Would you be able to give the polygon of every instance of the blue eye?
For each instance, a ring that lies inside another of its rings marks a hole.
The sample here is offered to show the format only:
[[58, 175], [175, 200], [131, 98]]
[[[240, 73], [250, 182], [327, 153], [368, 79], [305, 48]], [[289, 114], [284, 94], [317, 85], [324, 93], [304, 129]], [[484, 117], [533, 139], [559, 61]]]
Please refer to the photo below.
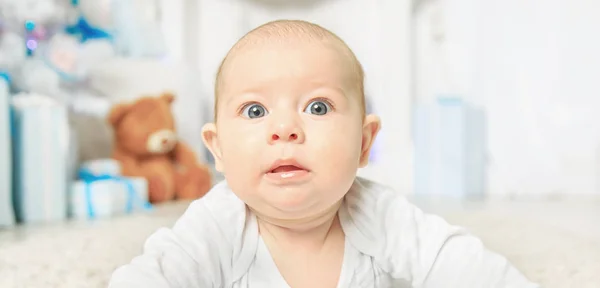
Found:
[[261, 105], [259, 104], [250, 104], [252, 105], [247, 105], [244, 109], [242, 113], [243, 116], [251, 119], [258, 118], [265, 116], [267, 113], [266, 109]]
[[317, 100], [312, 102], [306, 107], [306, 108], [304, 112], [307, 113], [315, 115], [324, 115], [330, 112], [331, 108], [329, 104], [325, 101]]

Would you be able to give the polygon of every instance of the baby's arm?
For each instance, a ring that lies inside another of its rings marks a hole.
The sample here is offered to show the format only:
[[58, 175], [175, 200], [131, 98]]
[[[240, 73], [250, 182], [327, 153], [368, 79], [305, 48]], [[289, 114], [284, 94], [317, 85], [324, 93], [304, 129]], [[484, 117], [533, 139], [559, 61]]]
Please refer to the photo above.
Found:
[[[487, 249], [480, 240], [463, 229], [455, 228], [456, 230], [450, 233], [446, 237], [440, 238], [439, 247], [434, 245], [430, 247], [424, 246], [420, 249], [437, 249], [437, 253], [423, 280], [421, 287], [511, 287], [535, 288], [540, 286], [530, 282], [504, 257]], [[430, 225], [430, 227], [421, 229], [422, 233], [419, 237], [436, 237], [435, 229], [452, 229], [446, 222], [432, 215], [424, 215], [421, 224], [425, 226]]]
[[416, 264], [414, 283], [415, 287], [511, 287], [535, 288], [539, 286], [530, 282], [504, 257], [487, 249], [479, 239], [469, 233], [464, 229], [450, 225], [440, 217], [423, 213], [420, 209], [405, 201], [402, 208], [405, 213], [396, 210], [398, 214], [404, 214], [403, 218], [408, 219], [407, 227], [411, 227], [415, 238], [411, 241], [414, 246], [416, 259], [413, 263]]
[[220, 264], [219, 250], [217, 246], [218, 238], [222, 234], [218, 231], [211, 214], [201, 199], [193, 202], [185, 213], [176, 223], [172, 229], [163, 228], [155, 233], [145, 242], [143, 254], [135, 258], [128, 264], [119, 268], [113, 273], [109, 288], [132, 287], [221, 287], [220, 278]]
[[429, 271], [422, 287], [511, 287], [536, 288], [540, 286], [530, 282], [514, 267], [503, 257], [486, 249], [482, 244], [481, 241], [473, 236], [464, 234], [449, 237], [440, 249], [433, 265]]

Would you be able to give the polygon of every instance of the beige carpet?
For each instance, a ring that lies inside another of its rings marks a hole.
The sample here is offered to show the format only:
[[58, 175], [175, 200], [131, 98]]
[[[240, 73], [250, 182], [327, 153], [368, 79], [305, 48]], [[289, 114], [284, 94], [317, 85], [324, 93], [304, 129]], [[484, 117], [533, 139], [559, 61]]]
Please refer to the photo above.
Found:
[[[503, 254], [531, 279], [549, 288], [558, 287], [600, 287], [600, 201], [589, 201], [536, 203], [459, 203], [426, 201], [417, 203], [427, 211], [432, 211], [445, 217], [449, 222], [467, 227], [475, 234], [481, 237], [489, 248]], [[118, 266], [127, 262], [141, 251], [141, 246], [146, 237], [159, 227], [171, 225], [185, 208], [188, 203], [174, 203], [160, 207], [150, 215], [134, 215], [90, 223], [83, 222], [43, 227], [32, 227], [0, 232], [0, 287], [105, 287], [112, 271]]]

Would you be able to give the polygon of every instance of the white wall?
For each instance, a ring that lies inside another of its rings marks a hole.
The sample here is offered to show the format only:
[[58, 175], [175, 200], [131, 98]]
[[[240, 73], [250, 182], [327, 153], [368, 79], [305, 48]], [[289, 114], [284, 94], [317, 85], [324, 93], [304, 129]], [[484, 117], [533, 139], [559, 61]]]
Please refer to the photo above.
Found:
[[[444, 46], [438, 56], [446, 59], [446, 78], [428, 74], [419, 75], [418, 85], [425, 95], [440, 92], [437, 87], [464, 95], [475, 102], [487, 106], [489, 119], [489, 192], [498, 195], [521, 194], [546, 195], [555, 193], [598, 194], [597, 184], [598, 178], [600, 117], [598, 113], [600, 86], [597, 76], [600, 69], [600, 38], [597, 32], [600, 22], [595, 14], [600, 10], [600, 2], [592, 0], [506, 0], [502, 1], [484, 0], [438, 0], [443, 10], [445, 39]], [[417, 21], [426, 21], [431, 14], [425, 8]], [[419, 51], [427, 57], [433, 55], [434, 49]], [[430, 63], [420, 69], [442, 69]]]

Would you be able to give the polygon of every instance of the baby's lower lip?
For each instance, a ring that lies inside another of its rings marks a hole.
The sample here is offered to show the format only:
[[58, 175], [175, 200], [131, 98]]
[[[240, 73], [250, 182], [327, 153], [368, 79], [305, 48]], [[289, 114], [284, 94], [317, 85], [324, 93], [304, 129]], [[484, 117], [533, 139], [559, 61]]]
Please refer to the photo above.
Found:
[[276, 184], [290, 184], [302, 182], [308, 179], [310, 172], [306, 170], [302, 169], [297, 169], [299, 170], [295, 170], [276, 172], [272, 171], [265, 174], [266, 179]]

